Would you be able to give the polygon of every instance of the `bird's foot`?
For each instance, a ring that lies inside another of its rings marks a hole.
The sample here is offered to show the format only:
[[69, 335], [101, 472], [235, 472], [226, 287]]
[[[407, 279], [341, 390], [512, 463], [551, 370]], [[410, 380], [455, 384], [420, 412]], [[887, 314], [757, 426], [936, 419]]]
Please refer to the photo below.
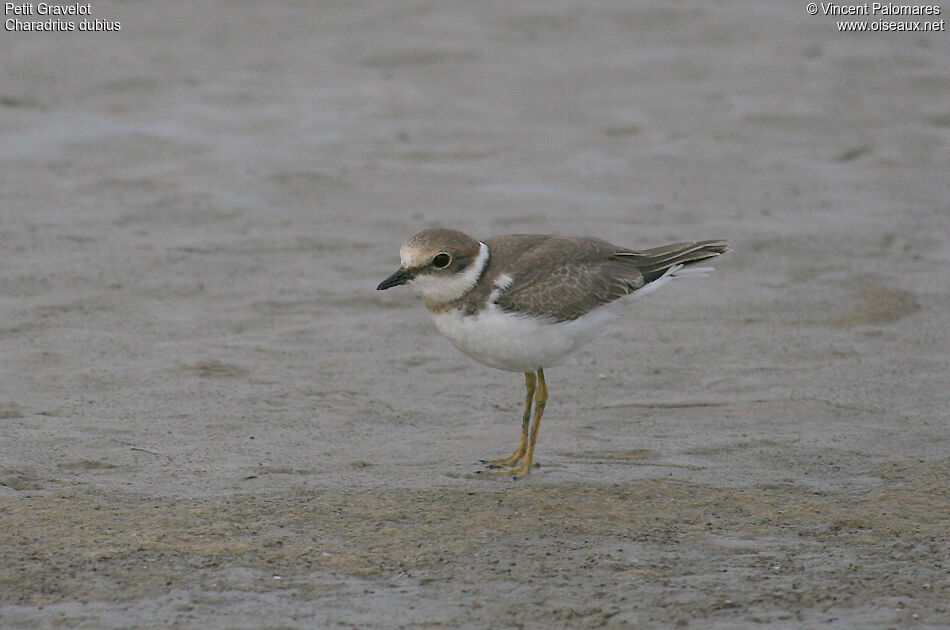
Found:
[[509, 468], [513, 467], [524, 458], [524, 450], [516, 450], [512, 455], [508, 457], [485, 460], [481, 460], [481, 463], [486, 464], [488, 468], [494, 469], [501, 468]]
[[525, 460], [521, 465], [515, 466], [504, 466], [503, 468], [499, 466], [491, 467], [494, 468], [501, 468], [488, 471], [495, 474], [510, 474], [518, 478], [525, 476], [530, 473], [531, 468], [535, 466], [539, 466], [539, 464], [530, 460]]

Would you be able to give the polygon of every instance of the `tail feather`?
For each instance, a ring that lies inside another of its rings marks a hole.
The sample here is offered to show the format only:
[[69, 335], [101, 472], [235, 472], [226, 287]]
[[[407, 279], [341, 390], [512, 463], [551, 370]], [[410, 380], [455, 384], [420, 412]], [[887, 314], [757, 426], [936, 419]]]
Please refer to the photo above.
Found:
[[648, 284], [663, 277], [671, 268], [678, 267], [668, 277], [676, 276], [697, 275], [708, 273], [712, 268], [681, 269], [697, 262], [709, 259], [730, 251], [725, 241], [716, 239], [694, 242], [681, 242], [637, 252], [621, 252], [616, 255], [631, 261], [643, 275], [644, 282]]

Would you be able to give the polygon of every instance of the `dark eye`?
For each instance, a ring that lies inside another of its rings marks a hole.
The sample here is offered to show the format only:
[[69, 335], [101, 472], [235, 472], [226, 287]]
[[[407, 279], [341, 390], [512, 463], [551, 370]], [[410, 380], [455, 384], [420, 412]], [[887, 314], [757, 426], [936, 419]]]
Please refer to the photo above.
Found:
[[433, 267], [438, 269], [442, 269], [448, 266], [451, 262], [451, 256], [445, 252], [441, 252], [434, 257], [432, 263]]

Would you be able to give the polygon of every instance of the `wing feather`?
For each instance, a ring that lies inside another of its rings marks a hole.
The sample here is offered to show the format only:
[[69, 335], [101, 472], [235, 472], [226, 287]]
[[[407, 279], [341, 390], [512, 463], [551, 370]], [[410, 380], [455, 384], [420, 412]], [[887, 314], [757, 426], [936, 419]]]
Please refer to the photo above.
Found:
[[729, 250], [722, 240], [677, 243], [641, 251], [625, 250], [600, 239], [584, 238], [554, 238], [542, 241], [517, 257], [517, 267], [523, 271], [511, 274], [512, 280], [508, 286], [494, 294], [494, 301], [500, 309], [561, 321], [573, 320], [593, 310], [634, 292], [664, 275], [673, 266], [690, 264], [716, 256]]

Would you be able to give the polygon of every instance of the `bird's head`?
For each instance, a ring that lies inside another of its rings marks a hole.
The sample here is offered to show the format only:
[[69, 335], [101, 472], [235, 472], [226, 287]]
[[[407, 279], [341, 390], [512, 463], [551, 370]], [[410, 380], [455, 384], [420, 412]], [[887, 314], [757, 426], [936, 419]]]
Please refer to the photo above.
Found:
[[487, 246], [459, 231], [445, 228], [430, 228], [416, 234], [400, 248], [400, 268], [377, 286], [378, 291], [406, 284], [429, 303], [435, 305], [447, 303], [460, 298], [474, 287], [488, 261], [489, 254]]

